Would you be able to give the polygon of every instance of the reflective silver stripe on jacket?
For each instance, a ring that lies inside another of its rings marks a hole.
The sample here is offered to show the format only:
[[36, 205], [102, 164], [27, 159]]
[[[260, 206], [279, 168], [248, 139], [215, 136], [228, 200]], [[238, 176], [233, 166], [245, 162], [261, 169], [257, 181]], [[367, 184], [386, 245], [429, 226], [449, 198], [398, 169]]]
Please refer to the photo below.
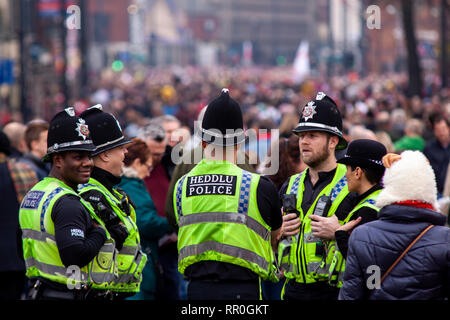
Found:
[[[317, 262], [312, 262], [308, 264], [308, 274], [313, 274], [311, 273], [327, 275], [328, 274], [328, 270], [330, 266], [329, 264], [325, 265], [325, 268], [320, 268], [321, 261]], [[293, 264], [287, 265], [288, 264], [283, 264], [286, 269], [287, 266], [287, 271], [293, 273], [294, 273], [294, 266]]]
[[[47, 264], [36, 260], [34, 257], [30, 257], [25, 260], [25, 262], [27, 269], [33, 267], [35, 267], [40, 271], [46, 274], [49, 274], [55, 276], [59, 276], [68, 277], [72, 275], [72, 272], [68, 271], [68, 268], [64, 267]], [[84, 272], [80, 270], [79, 279], [75, 279], [73, 276], [71, 279], [85, 282], [88, 278], [87, 273]]]
[[53, 241], [57, 241], [56, 240], [55, 236], [49, 233], [45, 232], [43, 232], [31, 229], [22, 229], [22, 238], [31, 239], [33, 240], [45, 242], [49, 239]]
[[242, 259], [251, 263], [257, 264], [261, 269], [266, 270], [268, 269], [269, 264], [264, 258], [249, 250], [230, 245], [228, 245], [212, 241], [208, 241], [199, 244], [186, 246], [181, 249], [179, 255], [178, 261], [180, 262], [187, 257], [200, 255], [206, 252], [211, 251], [217, 252], [237, 258]]
[[[30, 257], [25, 260], [26, 268], [36, 267], [40, 271], [46, 274], [55, 276], [59, 276], [68, 277], [72, 275], [72, 272], [68, 271], [68, 268], [60, 266], [57, 266], [38, 261], [34, 257]], [[25, 238], [43, 242], [47, 242], [47, 238], [55, 242], [55, 236], [45, 232], [41, 232], [31, 229], [23, 229], [23, 238]], [[80, 270], [79, 279], [74, 279], [73, 277], [70, 279], [86, 282], [88, 278], [88, 274]], [[91, 272], [91, 276], [98, 278], [104, 278], [107, 273], [103, 273]]]
[[315, 261], [317, 262], [312, 262], [308, 263], [307, 267], [308, 269], [308, 273], [324, 274], [328, 274], [328, 269], [329, 271], [330, 264], [326, 264], [324, 268], [320, 268], [320, 266], [322, 263], [322, 261]]
[[305, 233], [303, 239], [304, 239], [304, 243], [315, 243], [322, 240], [320, 239], [322, 238], [320, 238], [316, 236], [314, 236], [312, 232], [308, 233]]
[[199, 213], [191, 214], [180, 217], [179, 226], [181, 227], [192, 224], [203, 223], [237, 223], [245, 225], [250, 229], [260, 236], [264, 240], [269, 240], [270, 231], [257, 221], [249, 216], [238, 213], [226, 212], [205, 212], [203, 213]]
[[134, 256], [138, 253], [136, 252], [140, 249], [136, 246], [133, 246], [123, 245], [122, 249], [119, 252], [119, 254], [124, 255], [130, 255]]
[[[118, 278], [114, 280], [114, 283], [124, 284], [139, 283], [141, 280], [141, 274], [137, 275], [136, 274], [137, 271], [143, 257], [143, 253], [141, 251], [135, 252], [136, 256], [134, 260], [136, 262], [134, 262], [136, 267], [133, 273], [127, 273], [119, 274]], [[132, 264], [129, 269], [131, 269], [133, 265], [134, 264]]]

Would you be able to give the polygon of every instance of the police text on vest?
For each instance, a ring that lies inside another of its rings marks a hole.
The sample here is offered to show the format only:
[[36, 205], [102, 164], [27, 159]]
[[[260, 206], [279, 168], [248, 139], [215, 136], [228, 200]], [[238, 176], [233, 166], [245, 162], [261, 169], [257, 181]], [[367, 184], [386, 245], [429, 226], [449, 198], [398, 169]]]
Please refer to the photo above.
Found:
[[187, 180], [186, 195], [188, 197], [192, 196], [213, 195], [235, 195], [236, 189], [236, 185], [237, 177], [232, 175], [210, 174], [205, 175], [191, 176]]

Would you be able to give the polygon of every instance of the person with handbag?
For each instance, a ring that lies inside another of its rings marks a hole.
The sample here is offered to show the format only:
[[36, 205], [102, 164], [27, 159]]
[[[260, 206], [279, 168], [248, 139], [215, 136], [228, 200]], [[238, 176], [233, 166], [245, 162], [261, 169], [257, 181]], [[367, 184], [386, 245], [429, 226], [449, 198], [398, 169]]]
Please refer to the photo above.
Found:
[[415, 300], [444, 299], [449, 297], [449, 258], [450, 229], [445, 224], [446, 217], [438, 212], [437, 193], [435, 175], [425, 156], [420, 151], [404, 151], [401, 155], [389, 154], [382, 158], [387, 170], [383, 179], [384, 188], [379, 195], [376, 204], [381, 209], [377, 220], [358, 227], [351, 233], [343, 285], [339, 294], [339, 300]]

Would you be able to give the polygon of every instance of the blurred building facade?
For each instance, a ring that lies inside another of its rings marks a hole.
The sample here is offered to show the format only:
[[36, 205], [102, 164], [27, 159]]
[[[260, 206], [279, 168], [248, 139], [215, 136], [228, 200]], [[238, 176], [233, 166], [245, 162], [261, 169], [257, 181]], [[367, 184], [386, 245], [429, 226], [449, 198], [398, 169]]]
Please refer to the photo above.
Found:
[[[204, 0], [0, 0], [0, 121], [4, 123], [13, 119], [20, 120], [20, 114], [48, 118], [55, 110], [86, 96], [84, 91], [91, 86], [89, 73], [96, 73], [114, 65], [120, 67], [138, 64], [147, 66], [192, 65], [212, 66], [217, 65], [230, 65], [235, 66], [256, 64], [271, 65], [292, 63], [300, 41], [308, 41], [311, 67], [316, 72], [329, 75], [343, 71], [372, 72], [405, 71], [406, 53], [401, 14], [401, 0]], [[439, 58], [442, 51], [442, 4], [446, 0], [415, 0], [415, 30], [421, 64], [425, 70], [438, 74], [442, 64]], [[67, 9], [71, 5], [77, 5], [81, 10], [81, 28], [76, 30], [66, 29]], [[381, 28], [372, 30], [366, 27], [368, 5], [374, 4], [380, 8]], [[450, 32], [446, 32], [446, 41], [448, 50]]]
[[318, 1], [296, 0], [232, 0], [228, 1], [213, 1], [214, 10], [217, 14], [219, 24], [218, 39], [223, 47], [221, 54], [225, 56], [225, 61], [239, 61], [242, 57], [244, 43], [250, 44], [252, 52], [252, 62], [258, 64], [273, 65], [277, 63], [292, 63], [298, 46], [301, 41], [307, 41], [313, 50], [318, 47], [319, 41], [317, 23], [317, 7]]
[[[16, 73], [19, 66], [20, 46], [18, 11], [19, 7], [14, 5], [13, 1], [7, 0], [0, 0], [0, 124], [11, 120], [20, 114], [17, 109], [20, 104], [20, 87]], [[12, 115], [11, 106], [14, 106], [15, 115]]]
[[[381, 28], [371, 30], [366, 27], [363, 40], [366, 47], [366, 56], [367, 68], [369, 72], [398, 72], [406, 70], [406, 64], [407, 56], [402, 21], [401, 1], [376, 0], [370, 2], [379, 6], [381, 15]], [[415, 34], [418, 46], [418, 51], [422, 68], [427, 72], [433, 72], [439, 74], [440, 65], [439, 58], [442, 49], [440, 44], [441, 26], [441, 19], [442, 11], [440, 10], [441, 0], [418, 0], [414, 2]], [[447, 44], [450, 44], [450, 40], [449, 33], [447, 33]]]
[[[123, 28], [128, 30], [131, 50], [145, 54], [145, 47], [148, 55], [145, 59], [152, 65], [190, 64], [207, 65], [241, 63], [246, 49], [246, 58], [250, 63], [270, 65], [292, 62], [300, 41], [307, 40], [314, 51], [326, 38], [319, 36], [326, 33], [327, 15], [322, 19], [320, 28], [316, 27], [324, 11], [318, 11], [320, 4], [326, 4], [327, 0], [310, 1], [306, 0], [232, 0], [228, 1], [208, 0], [138, 0], [109, 4], [105, 0], [89, 1], [88, 10], [91, 22], [93, 14], [100, 18], [103, 14], [105, 18], [115, 15], [110, 9], [122, 13], [122, 18], [115, 21], [122, 26], [124, 9], [128, 12], [127, 16], [129, 25]], [[103, 8], [98, 3], [105, 2]]]

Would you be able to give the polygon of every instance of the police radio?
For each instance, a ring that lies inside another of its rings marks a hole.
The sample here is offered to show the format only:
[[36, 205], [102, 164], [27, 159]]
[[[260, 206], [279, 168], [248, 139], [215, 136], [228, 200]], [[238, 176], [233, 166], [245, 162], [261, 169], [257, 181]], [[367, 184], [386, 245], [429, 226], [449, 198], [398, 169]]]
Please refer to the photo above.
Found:
[[[329, 210], [331, 206], [331, 199], [328, 195], [323, 195], [319, 197], [319, 198], [314, 209], [313, 214], [318, 216], [327, 217], [328, 215]], [[319, 257], [325, 257], [326, 255], [326, 248], [325, 243], [321, 240], [316, 242], [315, 255]]]
[[313, 214], [316, 215], [324, 217], [327, 217], [329, 210], [331, 206], [331, 199], [330, 197], [326, 195], [323, 195], [319, 197], [319, 198], [314, 209]]
[[284, 194], [282, 198], [283, 213], [284, 212], [285, 214], [292, 213], [296, 213], [298, 217], [299, 215], [299, 214], [296, 207], [297, 205], [297, 198], [295, 194]]

